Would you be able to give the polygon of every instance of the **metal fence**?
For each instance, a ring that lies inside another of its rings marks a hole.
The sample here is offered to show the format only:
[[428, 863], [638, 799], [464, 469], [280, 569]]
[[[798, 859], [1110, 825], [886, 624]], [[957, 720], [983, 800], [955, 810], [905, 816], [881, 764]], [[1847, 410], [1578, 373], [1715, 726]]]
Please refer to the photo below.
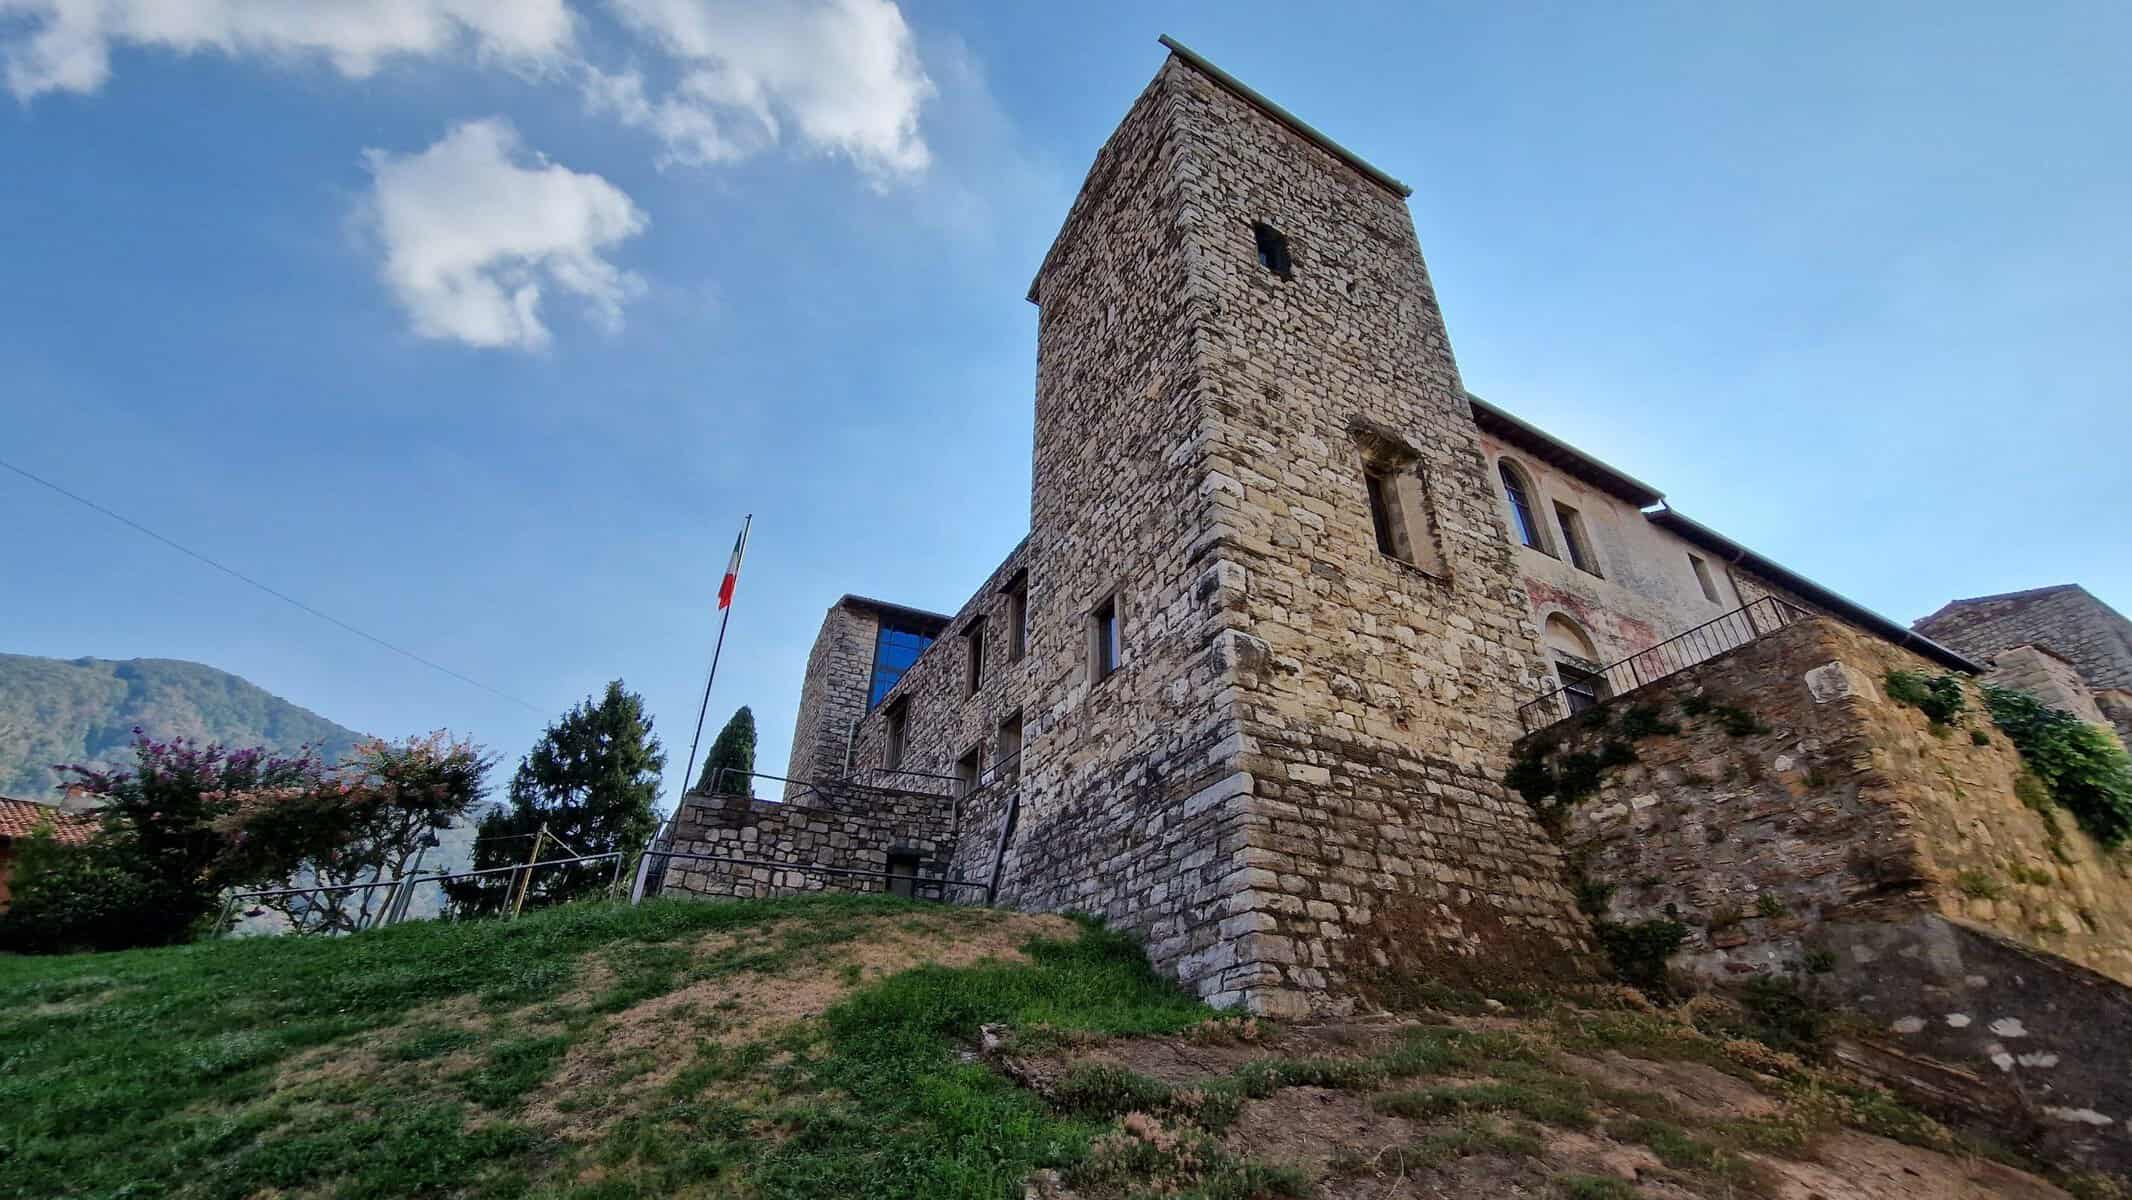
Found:
[[1519, 706], [1521, 726], [1529, 733], [1546, 727], [1605, 701], [1657, 682], [1815, 614], [1774, 596], [1766, 596], [1618, 662], [1583, 673], [1564, 664], [1565, 685]]
[[[267, 909], [258, 902], [299, 897], [322, 897], [385, 889], [387, 897], [373, 908], [365, 903], [354, 920], [343, 923], [336, 918], [330, 926], [315, 932], [344, 933], [389, 926], [404, 921], [417, 889], [461, 880], [502, 875], [512, 876], [506, 894], [517, 893], [522, 897], [530, 889], [531, 881], [540, 871], [574, 864], [613, 861], [617, 883], [625, 855], [616, 851], [477, 870], [454, 872], [417, 872], [392, 879], [350, 884], [243, 890], [227, 895], [216, 929], [218, 934], [230, 931], [234, 917], [259, 915]], [[314, 932], [303, 927], [308, 908], [289, 914], [290, 928], [280, 932]], [[239, 914], [247, 906], [254, 911]]]

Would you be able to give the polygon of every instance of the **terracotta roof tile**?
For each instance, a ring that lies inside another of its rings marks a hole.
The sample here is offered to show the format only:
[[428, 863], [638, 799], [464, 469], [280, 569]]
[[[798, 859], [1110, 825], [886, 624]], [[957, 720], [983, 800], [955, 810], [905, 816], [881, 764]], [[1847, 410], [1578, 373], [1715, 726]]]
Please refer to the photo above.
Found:
[[68, 812], [54, 806], [0, 796], [0, 841], [28, 837], [39, 825], [51, 823], [59, 841], [66, 844], [79, 845], [87, 842], [97, 826], [97, 819], [94, 815]]

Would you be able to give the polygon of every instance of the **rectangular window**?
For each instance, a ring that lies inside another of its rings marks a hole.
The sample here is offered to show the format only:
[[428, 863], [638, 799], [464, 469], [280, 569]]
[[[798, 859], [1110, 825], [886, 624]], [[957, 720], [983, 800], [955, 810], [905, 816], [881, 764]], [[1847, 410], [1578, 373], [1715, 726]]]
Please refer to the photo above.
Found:
[[1606, 688], [1604, 678], [1599, 674], [1558, 661], [1557, 669], [1564, 686], [1564, 696], [1569, 715], [1576, 715], [1597, 706], [1605, 696]]
[[966, 695], [975, 695], [982, 685], [985, 666], [985, 636], [986, 622], [983, 617], [976, 617], [965, 627], [964, 635], [967, 645], [967, 662]]
[[884, 713], [885, 729], [884, 767], [891, 769], [900, 767], [904, 754], [906, 742], [909, 706], [907, 700], [900, 700]]
[[1572, 507], [1557, 501], [1554, 505], [1570, 560], [1576, 568], [1596, 576], [1600, 575], [1580, 513]]
[[1118, 669], [1122, 658], [1122, 650], [1118, 603], [1115, 595], [1104, 601], [1091, 612], [1089, 620], [1091, 677], [1093, 682], [1106, 679]]
[[1023, 716], [1019, 711], [1003, 720], [998, 729], [996, 759], [997, 769], [1003, 778], [1010, 780], [1018, 776], [1019, 764], [1023, 749]]
[[897, 626], [884, 621], [878, 630], [868, 701], [868, 711], [879, 706], [907, 670], [933, 641], [929, 634]]
[[1721, 603], [1720, 596], [1709, 568], [1704, 559], [1691, 553], [1688, 557], [1695, 577], [1705, 598], [1712, 603]]
[[1287, 239], [1282, 234], [1263, 223], [1253, 225], [1259, 261], [1264, 268], [1284, 278], [1291, 276], [1292, 264]]
[[1363, 473], [1378, 552], [1436, 575], [1443, 574], [1442, 558], [1427, 505], [1426, 489], [1418, 469], [1395, 471], [1366, 465]]
[[956, 793], [958, 797], [965, 797], [975, 791], [982, 772], [982, 744], [973, 747], [958, 759], [956, 766]]
[[1026, 572], [1017, 575], [1008, 585], [1005, 591], [1007, 603], [1007, 615], [1008, 661], [1017, 663], [1026, 655], [1028, 636], [1028, 582]]

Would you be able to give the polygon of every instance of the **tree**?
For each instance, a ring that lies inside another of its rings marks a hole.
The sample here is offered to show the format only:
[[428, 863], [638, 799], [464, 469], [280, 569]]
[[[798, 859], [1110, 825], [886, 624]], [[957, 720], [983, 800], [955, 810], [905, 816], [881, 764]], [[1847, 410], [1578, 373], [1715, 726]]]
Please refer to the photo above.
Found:
[[[654, 809], [665, 759], [640, 696], [611, 681], [601, 699], [584, 701], [552, 723], [517, 768], [509, 786], [509, 808], [491, 812], [478, 826], [473, 865], [480, 869], [522, 864], [538, 842], [541, 861], [621, 851], [625, 856], [647, 844], [656, 828]], [[528, 906], [556, 903], [597, 893], [615, 876], [613, 862], [544, 867], [533, 872], [525, 900]], [[507, 906], [518, 872], [448, 882], [445, 889], [459, 915], [491, 914]]]
[[[402, 877], [426, 847], [437, 845], [437, 835], [471, 812], [487, 794], [486, 776], [496, 759], [470, 741], [453, 741], [446, 731], [395, 743], [372, 739], [361, 741], [336, 774], [350, 793], [361, 798], [361, 819], [345, 842], [306, 864], [309, 881], [321, 886], [376, 883]], [[263, 906], [282, 913], [296, 932], [337, 934], [365, 927], [389, 900], [392, 889], [372, 887], [266, 899]]]
[[373, 798], [354, 792], [307, 751], [292, 757], [271, 756], [260, 750], [151, 740], [135, 730], [134, 770], [97, 771], [77, 766], [60, 768], [102, 801], [100, 827], [85, 846], [42, 845], [29, 854], [10, 910], [0, 927], [0, 945], [32, 950], [109, 949], [180, 942], [200, 931], [229, 889], [285, 881], [303, 862], [330, 854], [350, 839], [365, 821]]
[[[695, 790], [704, 793], [724, 792], [753, 795], [753, 773], [757, 735], [755, 720], [749, 707], [741, 706], [723, 727], [711, 747]], [[729, 773], [721, 780], [721, 771]]]

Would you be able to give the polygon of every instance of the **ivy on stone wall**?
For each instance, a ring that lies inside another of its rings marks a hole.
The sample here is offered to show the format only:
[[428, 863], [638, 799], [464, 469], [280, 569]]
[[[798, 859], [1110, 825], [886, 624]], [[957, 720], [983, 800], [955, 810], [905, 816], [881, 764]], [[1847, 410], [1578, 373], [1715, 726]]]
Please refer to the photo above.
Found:
[[2017, 747], [2029, 771], [2040, 779], [2051, 800], [2071, 812], [2082, 828], [2105, 846], [2116, 847], [2132, 836], [2132, 759], [2109, 732], [2018, 690], [1986, 684], [1982, 688], [1992, 719]]

